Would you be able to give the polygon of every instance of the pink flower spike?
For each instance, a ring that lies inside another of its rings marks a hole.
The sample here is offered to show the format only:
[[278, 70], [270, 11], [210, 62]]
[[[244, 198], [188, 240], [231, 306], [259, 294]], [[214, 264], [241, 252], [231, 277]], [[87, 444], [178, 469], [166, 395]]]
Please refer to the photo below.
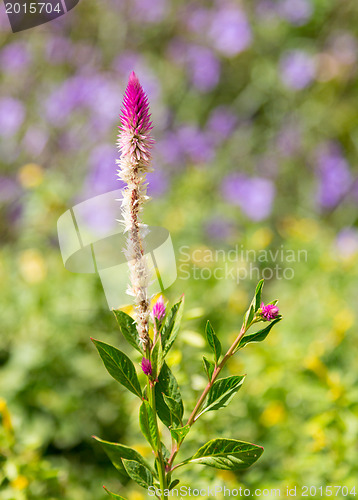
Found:
[[152, 374], [152, 366], [150, 360], [143, 358], [141, 364], [142, 371], [146, 374], [144, 375], [151, 376]]
[[162, 321], [164, 317], [166, 312], [166, 308], [164, 302], [163, 296], [160, 296], [156, 303], [154, 304], [152, 313], [153, 319], [155, 319], [159, 322], [161, 322]]
[[265, 305], [262, 301], [261, 306], [261, 317], [267, 321], [270, 321], [274, 319], [278, 316], [279, 310], [279, 308], [275, 305], [271, 304]]

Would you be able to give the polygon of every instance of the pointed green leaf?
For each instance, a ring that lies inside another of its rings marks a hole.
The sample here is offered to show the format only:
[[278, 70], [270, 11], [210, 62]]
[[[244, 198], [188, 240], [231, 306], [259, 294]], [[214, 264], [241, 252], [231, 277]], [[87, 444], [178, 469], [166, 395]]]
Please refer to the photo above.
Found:
[[273, 326], [279, 322], [282, 318], [283, 317], [277, 317], [268, 324], [265, 328], [260, 330], [257, 332], [244, 336], [240, 341], [235, 351], [236, 352], [246, 346], [248, 343], [253, 342], [260, 342], [266, 339], [266, 338], [270, 332]]
[[254, 308], [254, 312], [255, 312], [260, 308], [261, 302], [261, 295], [264, 283], [264, 279], [260, 280], [256, 288], [254, 297], [252, 303]]
[[126, 500], [125, 498], [119, 495], [109, 491], [105, 486], [103, 487], [110, 497], [114, 499], [121, 500]]
[[114, 308], [113, 312], [115, 316], [119, 326], [121, 332], [130, 345], [143, 355], [143, 351], [138, 333], [135, 322], [132, 317], [120, 310], [115, 310]]
[[215, 359], [215, 363], [217, 364], [221, 354], [221, 344], [214, 331], [209, 321], [207, 321], [206, 328], [206, 334], [208, 342], [214, 354]]
[[264, 279], [260, 280], [256, 287], [255, 293], [248, 310], [247, 311], [244, 318], [244, 325], [247, 330], [249, 327], [255, 315], [256, 311], [260, 308], [261, 300], [261, 295], [264, 283]]
[[122, 352], [116, 348], [110, 345], [97, 340], [92, 339], [92, 341], [96, 347], [109, 374], [116, 380], [141, 399], [142, 399], [142, 394], [140, 385], [135, 368], [131, 360]]
[[227, 406], [235, 394], [241, 387], [243, 383], [245, 376], [231, 376], [226, 378], [220, 379], [215, 382], [209, 391], [207, 399], [202, 410], [196, 418], [196, 419], [204, 413], [208, 411], [218, 410], [219, 409]]
[[254, 444], [231, 439], [219, 438], [210, 441], [204, 445], [190, 458], [186, 460], [183, 464], [188, 463], [195, 463], [203, 465], [207, 465], [218, 469], [229, 470], [239, 470], [244, 469], [256, 462], [263, 452], [263, 448]]
[[93, 436], [101, 445], [114, 466], [119, 471], [120, 475], [121, 482], [125, 484], [129, 478], [122, 461], [124, 459], [136, 461], [140, 463], [150, 469], [154, 473], [150, 466], [139, 453], [135, 450], [127, 446], [117, 443], [108, 442], [101, 439], [95, 436]]
[[154, 380], [158, 378], [160, 372], [163, 364], [163, 356], [162, 343], [160, 337], [159, 335], [153, 348], [151, 356], [151, 360], [153, 372], [152, 376]]
[[170, 483], [169, 487], [169, 491], [170, 491], [181, 482], [180, 481], [179, 479], [176, 479]]
[[139, 416], [140, 427], [143, 434], [153, 449], [157, 449], [158, 439], [159, 441], [158, 429], [155, 415], [152, 408], [149, 403], [149, 402], [145, 400], [140, 407]]
[[251, 303], [250, 306], [245, 315], [243, 324], [244, 324], [245, 329], [246, 331], [249, 327], [254, 317], [255, 312], [254, 311], [254, 307]]
[[128, 473], [129, 477], [142, 487], [146, 489], [153, 485], [153, 476], [148, 468], [147, 468], [138, 462], [130, 460], [123, 459], [123, 464], [127, 473]]
[[215, 368], [215, 364], [214, 363], [210, 361], [204, 356], [203, 358], [204, 368], [208, 377], [209, 382], [211, 381], [213, 373]]
[[183, 413], [184, 409], [182, 403], [175, 400], [169, 396], [166, 396], [163, 392], [163, 397], [165, 402], [174, 418], [180, 422], [182, 421]]
[[184, 297], [182, 297], [179, 302], [174, 305], [166, 317], [165, 321], [161, 330], [161, 334], [163, 349], [163, 357], [165, 357], [168, 352], [173, 344], [178, 333], [182, 316], [184, 305]]
[[162, 452], [163, 458], [165, 463], [167, 463], [170, 457], [170, 453], [169, 451], [163, 442], [161, 443], [162, 447]]
[[181, 425], [180, 421], [173, 415], [164, 400], [163, 395], [164, 394], [177, 402], [183, 409], [181, 410], [183, 415], [184, 408], [180, 391], [177, 381], [166, 363], [164, 363], [162, 369], [158, 378], [158, 382], [155, 386], [155, 391], [156, 407], [157, 413], [162, 422], [168, 427], [174, 425], [176, 426]]
[[181, 443], [181, 442], [186, 436], [190, 430], [190, 426], [188, 425], [187, 425], [183, 427], [173, 428], [170, 429], [171, 435], [176, 442]]

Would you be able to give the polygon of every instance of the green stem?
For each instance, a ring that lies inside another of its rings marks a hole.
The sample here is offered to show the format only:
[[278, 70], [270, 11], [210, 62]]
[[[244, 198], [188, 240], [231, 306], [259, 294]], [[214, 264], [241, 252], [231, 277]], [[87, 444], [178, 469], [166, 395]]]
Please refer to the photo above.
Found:
[[[211, 379], [208, 383], [195, 406], [188, 420], [186, 425], [192, 426], [196, 420], [196, 416], [202, 405], [208, 393], [218, 376], [221, 371], [228, 360], [234, 353], [236, 348], [248, 329], [252, 325], [249, 325], [246, 327], [243, 325], [238, 336], [223, 358], [221, 362], [217, 365], [216, 365]], [[183, 439], [180, 443], [176, 443], [172, 449], [171, 455], [168, 462], [167, 470], [171, 471], [173, 470], [172, 465], [175, 458], [178, 452], [183, 441]]]
[[155, 457], [156, 462], [158, 471], [160, 486], [161, 492], [162, 490], [161, 500], [166, 500], [164, 495], [164, 491], [167, 487], [166, 469], [164, 460], [162, 452], [162, 447], [159, 430], [158, 419], [156, 411], [155, 392], [155, 383], [148, 378], [147, 389], [148, 401], [152, 409], [155, 416], [155, 420], [157, 431], [157, 438], [156, 449], [154, 449]]

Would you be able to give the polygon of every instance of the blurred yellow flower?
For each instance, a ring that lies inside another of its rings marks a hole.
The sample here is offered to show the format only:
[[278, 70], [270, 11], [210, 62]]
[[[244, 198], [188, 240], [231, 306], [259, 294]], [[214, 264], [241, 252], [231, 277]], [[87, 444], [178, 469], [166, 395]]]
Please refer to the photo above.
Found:
[[218, 471], [217, 475], [227, 483], [228, 482], [235, 483], [237, 482], [237, 478], [235, 474], [233, 472], [225, 470], [218, 470]]
[[129, 491], [128, 494], [128, 500], [145, 500], [146, 497], [141, 493], [136, 491]]
[[182, 358], [182, 352], [178, 350], [175, 349], [170, 351], [169, 352], [167, 356], [167, 361], [169, 365], [177, 365], [181, 362]]
[[0, 414], [2, 418], [2, 424], [5, 430], [12, 432], [13, 429], [11, 419], [10, 413], [8, 409], [6, 401], [2, 398], [0, 398]]
[[285, 408], [280, 401], [272, 401], [266, 408], [260, 417], [260, 421], [263, 425], [267, 427], [271, 427], [276, 425], [286, 420], [287, 414]]
[[42, 281], [46, 278], [47, 274], [47, 268], [46, 263], [42, 255], [38, 250], [34, 249], [29, 249], [24, 251], [20, 254], [19, 261], [19, 271], [23, 278], [26, 282], [31, 284], [38, 283]]
[[346, 309], [340, 310], [334, 317], [334, 329], [336, 333], [344, 333], [352, 327], [354, 323], [355, 317], [354, 312], [347, 308]]
[[271, 242], [273, 238], [273, 233], [269, 228], [263, 227], [253, 233], [249, 239], [249, 246], [254, 249], [262, 249], [267, 247]]
[[306, 428], [306, 432], [312, 437], [313, 441], [311, 445], [312, 452], [313, 451], [319, 451], [324, 448], [327, 444], [327, 441], [326, 436], [322, 428], [322, 424], [321, 424], [317, 422], [309, 422]]
[[15, 480], [11, 482], [11, 487], [17, 490], [24, 490], [29, 484], [29, 483], [28, 479], [24, 476], [20, 475]]
[[28, 163], [21, 167], [18, 173], [18, 178], [21, 185], [25, 188], [29, 189], [34, 188], [40, 185], [43, 181], [43, 169], [41, 166], [34, 163]]

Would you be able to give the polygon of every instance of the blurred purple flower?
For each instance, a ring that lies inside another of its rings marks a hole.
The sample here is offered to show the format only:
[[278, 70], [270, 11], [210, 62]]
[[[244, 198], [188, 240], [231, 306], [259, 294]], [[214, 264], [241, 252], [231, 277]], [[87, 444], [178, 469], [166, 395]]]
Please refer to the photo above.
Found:
[[280, 153], [285, 157], [289, 157], [295, 154], [300, 151], [301, 145], [301, 132], [299, 128], [296, 124], [292, 123], [285, 123], [282, 127], [278, 134], [277, 139], [277, 147]]
[[0, 53], [0, 66], [1, 70], [5, 73], [15, 73], [19, 71], [27, 68], [31, 61], [31, 56], [28, 47], [25, 43], [21, 42], [14, 42], [4, 47]]
[[23, 104], [18, 100], [11, 97], [4, 97], [0, 99], [0, 136], [6, 137], [10, 137], [17, 133], [25, 118], [25, 110]]
[[161, 170], [156, 166], [153, 172], [149, 172], [147, 175], [148, 186], [147, 191], [149, 196], [158, 197], [162, 195], [167, 192], [168, 188], [169, 180], [168, 182], [168, 177], [165, 172], [166, 171]]
[[279, 3], [278, 8], [278, 13], [285, 19], [294, 25], [300, 26], [305, 24], [311, 17], [313, 12], [313, 8], [312, 4], [310, 0], [284, 0]]
[[277, 3], [271, 0], [261, 0], [257, 3], [256, 8], [256, 14], [258, 18], [264, 22], [275, 20], [277, 19]]
[[51, 64], [59, 64], [64, 62], [70, 59], [73, 52], [73, 48], [70, 39], [63, 36], [55, 35], [49, 37], [46, 43], [46, 60]]
[[315, 74], [315, 67], [313, 58], [307, 53], [301, 50], [293, 50], [291, 51], [285, 52], [281, 59], [280, 64], [281, 78], [284, 84], [291, 89], [298, 90], [305, 88], [312, 82]]
[[238, 121], [236, 114], [229, 108], [224, 106], [217, 106], [211, 113], [208, 119], [207, 124], [207, 129], [208, 133], [213, 137], [214, 142], [218, 143], [230, 137], [236, 126]]
[[177, 133], [170, 131], [157, 141], [154, 156], [159, 156], [159, 162], [167, 166], [179, 166], [184, 164], [184, 161], [182, 149]]
[[350, 258], [358, 253], [358, 232], [357, 228], [350, 227], [346, 227], [341, 230], [338, 234], [336, 240], [336, 248], [339, 255], [345, 258]]
[[193, 5], [190, 5], [185, 13], [186, 17], [186, 25], [188, 29], [192, 32], [201, 34], [206, 32], [207, 28], [212, 17], [211, 11], [208, 9], [200, 7], [196, 8], [193, 8]]
[[150, 2], [147, 0], [133, 0], [132, 9], [132, 20], [136, 22], [158, 23], [164, 20], [167, 14], [168, 10], [168, 4], [167, 0], [151, 0]]
[[328, 143], [317, 150], [317, 162], [318, 180], [317, 201], [321, 207], [327, 209], [335, 207], [347, 193], [351, 185], [352, 178], [348, 163], [342, 154], [340, 147], [334, 143]]
[[36, 126], [32, 126], [28, 128], [22, 141], [22, 145], [25, 151], [30, 154], [36, 156], [40, 154], [43, 150], [48, 140], [48, 133]]
[[212, 141], [209, 136], [197, 127], [190, 125], [185, 125], [178, 129], [176, 133], [183, 152], [188, 156], [189, 160], [195, 163], [206, 163], [212, 161], [215, 153]]
[[216, 216], [208, 220], [205, 225], [206, 233], [210, 238], [220, 240], [224, 240], [228, 238], [232, 233], [232, 224], [226, 218]]
[[239, 206], [244, 213], [253, 221], [259, 221], [268, 217], [271, 213], [275, 192], [275, 187], [272, 181], [257, 177], [247, 177], [243, 175], [234, 173], [225, 178], [222, 185], [222, 193], [224, 197], [228, 202]]
[[233, 57], [246, 49], [250, 46], [252, 38], [251, 29], [245, 13], [239, 8], [235, 6], [229, 6], [218, 10], [213, 16], [209, 30], [209, 37], [216, 50], [228, 57]]
[[332, 46], [332, 51], [335, 58], [343, 64], [348, 65], [354, 64], [357, 60], [357, 38], [351, 34], [347, 32], [343, 32], [338, 35], [333, 39]]
[[202, 92], [208, 92], [215, 88], [219, 81], [220, 77], [220, 62], [209, 48], [197, 45], [189, 45], [186, 56], [186, 64], [190, 79], [193, 85]]
[[19, 197], [21, 190], [17, 182], [13, 178], [9, 177], [1, 176], [0, 179], [0, 203], [7, 203], [12, 201]]
[[116, 168], [117, 150], [110, 144], [100, 144], [93, 149], [89, 159], [89, 172], [85, 182], [85, 194], [88, 196], [94, 196], [117, 189], [121, 189], [124, 185], [115, 174]]

